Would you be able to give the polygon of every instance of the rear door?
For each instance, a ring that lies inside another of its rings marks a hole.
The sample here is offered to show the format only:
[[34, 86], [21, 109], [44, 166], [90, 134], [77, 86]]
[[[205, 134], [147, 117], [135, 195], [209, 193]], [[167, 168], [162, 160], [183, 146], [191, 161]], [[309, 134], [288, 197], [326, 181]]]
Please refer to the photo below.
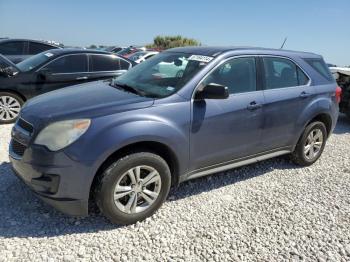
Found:
[[131, 67], [131, 63], [119, 57], [114, 55], [100, 54], [89, 54], [89, 69], [90, 73], [89, 75], [90, 81], [94, 80], [107, 79], [119, 76], [127, 71]]
[[88, 59], [86, 54], [80, 54], [74, 54], [64, 55], [53, 60], [39, 70], [35, 76], [37, 84], [36, 85], [36, 94], [44, 93], [68, 86], [83, 83], [88, 81], [89, 72], [88, 71]]
[[290, 59], [282, 57], [274, 57], [264, 56], [260, 58], [263, 69], [265, 106], [263, 107], [264, 115], [264, 127], [262, 137], [263, 147], [264, 151], [286, 147], [292, 145], [295, 137], [295, 133], [297, 129], [297, 121], [300, 116], [315, 94], [314, 89], [310, 84], [310, 80], [303, 70]]

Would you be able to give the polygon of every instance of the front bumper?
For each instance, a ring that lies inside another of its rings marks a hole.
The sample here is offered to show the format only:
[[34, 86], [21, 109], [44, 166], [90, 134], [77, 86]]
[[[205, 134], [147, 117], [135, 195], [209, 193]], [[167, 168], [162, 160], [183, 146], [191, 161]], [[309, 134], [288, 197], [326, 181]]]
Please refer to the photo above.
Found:
[[41, 146], [32, 145], [26, 148], [23, 156], [18, 156], [13, 150], [11, 141], [9, 151], [9, 157], [15, 174], [39, 196], [43, 200], [57, 209], [66, 214], [76, 216], [86, 216], [88, 213], [88, 203], [91, 183], [93, 178], [90, 163], [78, 162], [73, 160], [62, 151], [56, 152], [51, 152]]

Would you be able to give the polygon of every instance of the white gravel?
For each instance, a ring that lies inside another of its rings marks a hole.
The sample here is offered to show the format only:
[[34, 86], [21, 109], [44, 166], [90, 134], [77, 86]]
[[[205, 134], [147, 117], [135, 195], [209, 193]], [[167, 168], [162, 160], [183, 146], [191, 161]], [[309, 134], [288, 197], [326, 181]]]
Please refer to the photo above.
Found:
[[185, 183], [171, 193], [169, 199], [155, 215], [145, 221], [132, 226], [118, 227], [110, 224], [101, 215], [95, 214], [83, 219], [67, 217], [39, 200], [13, 175], [8, 162], [7, 150], [11, 125], [0, 127], [0, 261], [26, 260], [37, 261], [161, 261], [201, 261], [205, 260], [218, 261], [233, 260], [256, 261], [297, 260], [316, 261], [350, 261], [350, 122], [341, 116], [334, 134], [330, 139], [320, 160], [310, 168], [300, 168], [281, 158], [266, 161], [220, 174]]

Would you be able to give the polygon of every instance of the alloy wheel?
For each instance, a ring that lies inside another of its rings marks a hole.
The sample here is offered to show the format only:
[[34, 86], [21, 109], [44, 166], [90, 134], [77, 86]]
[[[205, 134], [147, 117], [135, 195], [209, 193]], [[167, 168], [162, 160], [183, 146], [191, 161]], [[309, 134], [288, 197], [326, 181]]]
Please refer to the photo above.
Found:
[[321, 151], [324, 141], [324, 139], [322, 131], [319, 129], [313, 129], [309, 134], [307, 137], [304, 147], [304, 154], [306, 159], [310, 161], [315, 160], [313, 159], [317, 158]]
[[18, 115], [21, 109], [21, 105], [19, 101], [13, 97], [9, 96], [0, 96], [0, 120], [5, 121], [10, 121], [16, 118]]
[[114, 202], [117, 208], [121, 211], [128, 214], [133, 214], [142, 212], [148, 209], [157, 199], [160, 193], [161, 187], [161, 179], [160, 175], [157, 170], [152, 167], [148, 166], [137, 166], [130, 169], [122, 175], [116, 184], [114, 191]]

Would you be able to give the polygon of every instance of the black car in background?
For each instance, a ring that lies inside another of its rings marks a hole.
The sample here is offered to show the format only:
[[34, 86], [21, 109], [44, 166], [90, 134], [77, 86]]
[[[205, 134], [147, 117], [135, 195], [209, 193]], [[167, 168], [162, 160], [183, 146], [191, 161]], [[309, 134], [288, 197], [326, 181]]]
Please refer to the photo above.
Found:
[[20, 39], [0, 39], [0, 54], [5, 56], [14, 63], [18, 63], [32, 56], [50, 49], [54, 49], [61, 48], [60, 46], [41, 41], [34, 40]]
[[134, 65], [135, 63], [126, 59], [104, 51], [77, 49], [53, 49], [33, 56], [17, 64], [13, 64], [8, 67], [0, 69], [0, 124], [7, 123], [11, 123], [15, 121], [24, 102], [33, 97], [51, 91], [68, 86], [96, 80], [109, 79], [121, 75]]

